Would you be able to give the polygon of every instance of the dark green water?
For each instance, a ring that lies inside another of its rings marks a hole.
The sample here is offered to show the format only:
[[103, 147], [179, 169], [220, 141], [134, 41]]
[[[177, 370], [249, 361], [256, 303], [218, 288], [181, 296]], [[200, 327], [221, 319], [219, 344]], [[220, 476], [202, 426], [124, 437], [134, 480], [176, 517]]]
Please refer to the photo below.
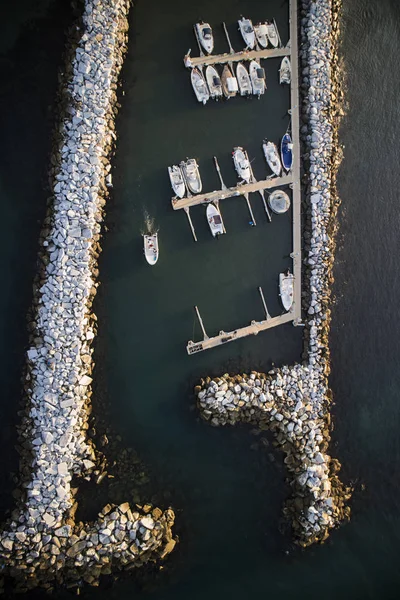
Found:
[[[86, 597], [125, 599], [179, 600], [227, 597], [240, 600], [265, 595], [271, 598], [398, 599], [399, 484], [398, 397], [399, 330], [396, 319], [399, 278], [395, 263], [399, 223], [396, 194], [397, 164], [385, 155], [385, 149], [398, 138], [398, 80], [389, 80], [397, 70], [399, 7], [388, 0], [345, 0], [344, 54], [349, 75], [349, 113], [341, 132], [347, 155], [338, 180], [343, 203], [335, 288], [336, 298], [332, 334], [333, 371], [331, 381], [336, 398], [333, 454], [343, 462], [343, 477], [366, 482], [366, 491], [354, 494], [352, 522], [335, 532], [324, 546], [299, 552], [278, 529], [282, 504], [288, 493], [279, 461], [271, 463], [266, 452], [249, 448], [255, 441], [246, 429], [212, 429], [198, 420], [190, 393], [192, 385], [203, 374], [290, 363], [300, 358], [302, 332], [289, 325], [197, 356], [186, 357], [186, 340], [201, 336], [197, 323], [194, 330], [193, 305], [199, 305], [209, 335], [263, 317], [256, 286], [262, 285], [271, 314], [280, 313], [276, 289], [276, 274], [287, 265], [291, 234], [288, 214], [267, 224], [259, 197], [251, 198], [258, 226], [250, 228], [245, 200], [229, 199], [221, 204], [228, 234], [217, 243], [211, 238], [201, 206], [191, 210], [199, 241], [195, 245], [184, 214], [172, 212], [166, 166], [192, 155], [199, 160], [205, 190], [215, 189], [218, 184], [211, 157], [217, 154], [227, 185], [236, 181], [229, 153], [237, 143], [247, 148], [257, 177], [265, 173], [260, 142], [265, 135], [277, 140], [287, 125], [288, 94], [276, 84], [277, 63], [267, 62], [268, 93], [260, 102], [237, 99], [204, 107], [197, 105], [181, 58], [190, 46], [196, 55], [191, 24], [201, 17], [216, 26], [224, 19], [230, 25], [233, 47], [239, 47], [234, 21], [242, 12], [255, 20], [274, 15], [286, 42], [287, 3], [276, 0], [268, 3], [246, 0], [245, 4], [204, 1], [199, 5], [140, 1], [132, 12], [129, 50], [123, 73], [124, 96], [118, 122], [119, 140], [114, 171], [114, 192], [109, 204], [100, 268], [101, 285], [96, 303], [99, 325], [97, 384], [111, 403], [111, 418], [126, 443], [135, 447], [150, 465], [155, 477], [171, 491], [181, 543], [152, 587], [127, 578], [110, 589], [84, 590]], [[17, 464], [12, 452], [23, 350], [26, 339], [24, 316], [29, 305], [38, 232], [46, 198], [43, 188], [51, 126], [47, 108], [53, 100], [63, 44], [62, 31], [71, 17], [67, 2], [53, 1], [34, 10], [28, 5], [7, 11], [9, 23], [2, 38], [1, 132], [0, 191], [5, 225], [0, 239], [3, 283], [0, 310], [2, 333], [0, 340], [3, 390], [1, 406], [1, 509], [11, 505], [7, 472]], [[144, 209], [154, 216], [160, 229], [160, 258], [156, 268], [148, 268], [142, 256], [140, 232]], [[217, 38], [216, 51], [226, 50], [222, 35]]]

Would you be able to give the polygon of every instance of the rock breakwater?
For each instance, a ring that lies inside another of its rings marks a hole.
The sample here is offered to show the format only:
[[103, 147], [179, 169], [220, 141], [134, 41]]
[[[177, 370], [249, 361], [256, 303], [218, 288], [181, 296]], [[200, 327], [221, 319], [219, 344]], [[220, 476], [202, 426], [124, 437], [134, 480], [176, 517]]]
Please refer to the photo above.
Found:
[[214, 426], [247, 422], [274, 431], [276, 444], [283, 451], [293, 493], [284, 510], [291, 521], [296, 541], [304, 546], [327, 539], [330, 530], [351, 514], [346, 502], [351, 497], [351, 489], [342, 484], [337, 475], [340, 464], [328, 454], [331, 424], [330, 412], [331, 394], [328, 383], [330, 369], [328, 339], [330, 320], [330, 290], [333, 264], [338, 200], [335, 182], [336, 171], [341, 157], [337, 136], [342, 97], [337, 56], [340, 2], [336, 0], [302, 0], [300, 21], [301, 113], [301, 130], [303, 167], [306, 174], [304, 189], [304, 274], [302, 308], [305, 321], [304, 336], [304, 364], [272, 370], [267, 375], [254, 372], [249, 375], [224, 376], [218, 378], [202, 380], [195, 390], [201, 415]]
[[25, 386], [26, 404], [20, 429], [21, 471], [17, 506], [0, 534], [0, 558], [6, 572], [20, 581], [20, 588], [25, 589], [39, 584], [50, 590], [56, 581], [73, 585], [83, 580], [96, 585], [101, 574], [109, 574], [114, 567], [133, 567], [166, 555], [175, 545], [171, 530], [174, 520], [174, 511], [150, 507], [144, 512], [125, 504], [105, 506], [96, 522], [87, 524], [74, 522], [77, 489], [72, 478], [86, 475], [97, 468], [96, 450], [87, 436], [93, 365], [91, 345], [96, 333], [96, 316], [90, 311], [97, 286], [96, 280], [102, 213], [111, 179], [109, 157], [115, 140], [114, 123], [117, 83], [127, 43], [129, 0], [85, 0], [76, 41], [71, 48], [62, 90], [63, 110], [51, 171], [52, 196], [41, 238], [40, 272], [35, 285]]

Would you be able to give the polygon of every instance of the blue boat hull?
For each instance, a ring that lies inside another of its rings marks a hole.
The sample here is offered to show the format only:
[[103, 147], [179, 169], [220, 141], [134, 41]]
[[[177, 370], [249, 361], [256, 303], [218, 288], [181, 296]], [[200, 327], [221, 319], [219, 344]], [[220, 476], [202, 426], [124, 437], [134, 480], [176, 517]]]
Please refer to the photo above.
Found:
[[293, 156], [291, 147], [292, 145], [292, 141], [290, 136], [287, 132], [283, 137], [281, 141], [281, 158], [283, 166], [287, 172], [292, 168]]

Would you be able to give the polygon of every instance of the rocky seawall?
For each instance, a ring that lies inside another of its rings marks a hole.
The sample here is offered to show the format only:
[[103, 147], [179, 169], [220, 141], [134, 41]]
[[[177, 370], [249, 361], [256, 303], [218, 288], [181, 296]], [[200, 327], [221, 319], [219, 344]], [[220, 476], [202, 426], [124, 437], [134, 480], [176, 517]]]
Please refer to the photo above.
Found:
[[330, 320], [330, 303], [338, 198], [336, 192], [335, 177], [341, 155], [337, 138], [342, 96], [338, 66], [338, 48], [340, 3], [336, 0], [301, 0], [300, 5], [300, 36], [301, 132], [303, 169], [305, 173], [303, 192], [304, 242], [304, 273], [302, 307], [305, 322], [303, 364], [273, 369], [267, 374], [253, 372], [249, 375], [223, 376], [218, 378], [202, 380], [195, 390], [201, 415], [214, 426], [243, 422], [255, 424], [261, 429], [269, 429], [275, 434], [275, 445], [284, 452], [290, 486], [293, 491], [283, 511], [290, 520], [296, 541], [304, 546], [323, 541], [328, 537], [330, 530], [351, 514], [346, 504], [351, 495], [351, 489], [343, 485], [337, 475], [341, 464], [329, 455], [331, 420], [330, 416], [331, 394], [328, 383], [330, 369], [328, 340]]
[[173, 511], [148, 506], [145, 512], [126, 503], [116, 506], [109, 505], [100, 512], [98, 520], [92, 523], [75, 522], [77, 484], [80, 476], [86, 476], [97, 469], [97, 451], [87, 436], [93, 362], [91, 345], [96, 333], [96, 318], [91, 309], [97, 285], [96, 281], [102, 213], [111, 179], [110, 154], [115, 140], [114, 123], [117, 83], [127, 44], [129, 0], [85, 0], [81, 21], [75, 29], [76, 38], [71, 44], [61, 90], [62, 117], [58, 128], [50, 175], [52, 195], [40, 242], [39, 273], [35, 286], [25, 384], [26, 403], [19, 432], [21, 460], [18, 505], [0, 533], [0, 560], [4, 573], [17, 578], [20, 590], [40, 585], [51, 590], [55, 582], [73, 585], [83, 580], [96, 585], [101, 574], [110, 574], [114, 567], [135, 567], [164, 556], [173, 549], [175, 542], [172, 537]]

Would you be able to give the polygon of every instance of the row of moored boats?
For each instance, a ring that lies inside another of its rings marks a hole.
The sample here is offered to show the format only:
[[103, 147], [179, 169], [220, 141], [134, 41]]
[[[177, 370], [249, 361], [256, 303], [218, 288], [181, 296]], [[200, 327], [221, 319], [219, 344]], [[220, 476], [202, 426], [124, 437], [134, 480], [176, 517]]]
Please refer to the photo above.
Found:
[[[258, 47], [264, 49], [268, 47], [277, 48], [280, 44], [280, 39], [277, 27], [275, 21], [268, 21], [254, 25], [250, 19], [242, 17], [238, 22], [238, 27], [241, 34], [246, 45], [246, 49], [252, 50]], [[212, 29], [209, 23], [205, 23], [201, 21], [194, 26], [198, 41], [202, 48], [207, 54], [211, 54], [214, 49], [214, 38]]]

